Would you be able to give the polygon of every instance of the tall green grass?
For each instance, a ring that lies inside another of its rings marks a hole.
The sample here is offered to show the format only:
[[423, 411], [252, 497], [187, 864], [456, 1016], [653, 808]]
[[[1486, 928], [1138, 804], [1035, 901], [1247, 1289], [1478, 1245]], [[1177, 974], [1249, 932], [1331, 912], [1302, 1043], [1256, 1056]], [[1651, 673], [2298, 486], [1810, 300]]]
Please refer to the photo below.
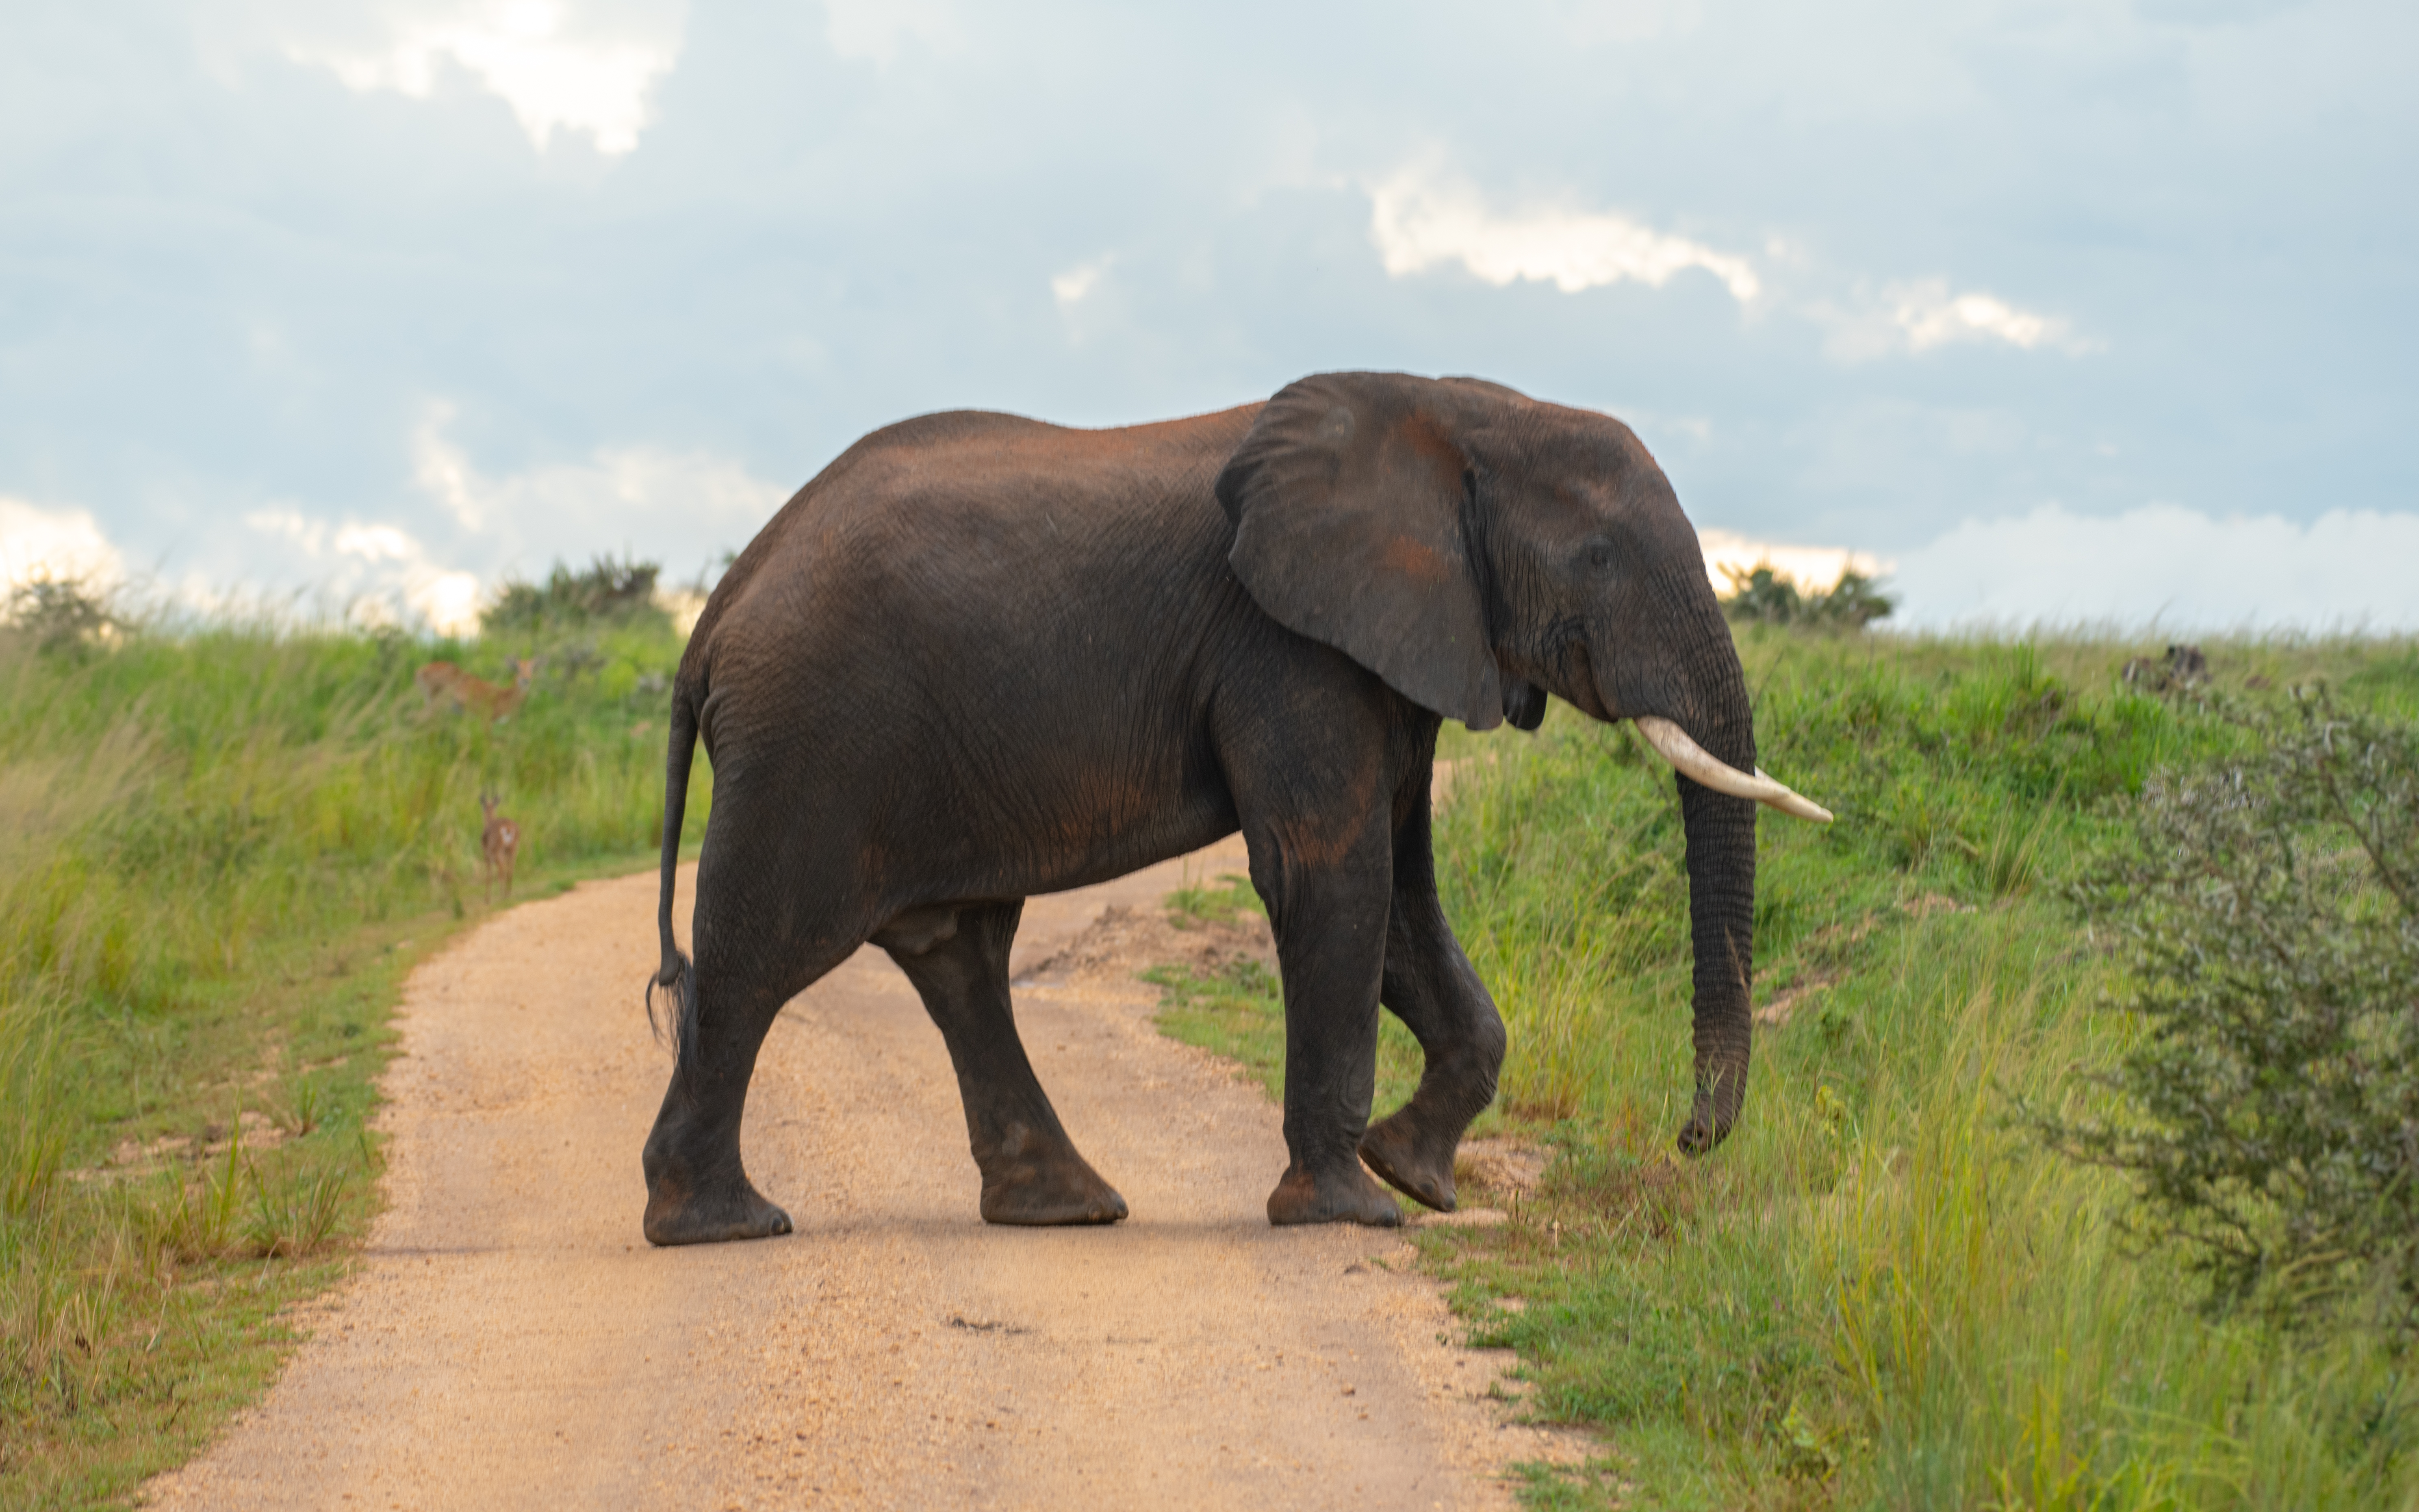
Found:
[[[29, 638], [0, 635], [0, 1502], [72, 1504], [121, 1503], [140, 1476], [176, 1461], [269, 1377], [279, 1347], [276, 1309], [331, 1278], [371, 1210], [376, 1147], [365, 1127], [393, 1001], [409, 964], [485, 907], [477, 796], [491, 790], [521, 825], [523, 895], [586, 872], [636, 865], [660, 843], [665, 679], [681, 649], [669, 625], [642, 621], [538, 643], [431, 643], [408, 637], [239, 625], [140, 625], [112, 644], [42, 653]], [[525, 705], [501, 723], [425, 707], [412, 679], [421, 663], [440, 657], [501, 681], [506, 656], [532, 651], [548, 660]], [[699, 783], [687, 834], [699, 835], [710, 784]]]
[[[2160, 648], [2086, 639], [2013, 640], [1817, 635], [1743, 627], [1764, 766], [1840, 814], [1828, 829], [1767, 816], [1760, 825], [1756, 1055], [1745, 1120], [1719, 1152], [1692, 1162], [1672, 1149], [1690, 1092], [1686, 854], [1672, 775], [1626, 729], [1596, 726], [1558, 706], [1539, 734], [1451, 735], [1443, 754], [1462, 763], [1437, 826], [1438, 868], [1449, 916], [1510, 1027], [1502, 1115], [1556, 1151], [1538, 1192], [1482, 1194], [1511, 1210], [1502, 1227], [1428, 1229], [1422, 1240], [1482, 1342], [1518, 1347], [1539, 1415], [1604, 1428], [1611, 1464], [1575, 1479], [1539, 1472], [1533, 1496], [1549, 1505], [2135, 1508], [2419, 1507], [2419, 1381], [2383, 1341], [2350, 1325], [2298, 1343], [2250, 1319], [2212, 1319], [2176, 1253], [2130, 1251], [2113, 1219], [2131, 1197], [2120, 1178], [2047, 1153], [2017, 1118], [2018, 1105], [2079, 1107], [2136, 1028], [2102, 1006], [2108, 964], [2064, 886], [2119, 834], [2126, 802], [2151, 771], [2235, 750], [2242, 730], [2121, 682], [2124, 662]], [[2419, 718], [2419, 650], [2408, 642], [2268, 640], [2205, 646], [2227, 691], [2253, 699], [2324, 675], [2344, 702]], [[1228, 1045], [1260, 1042], [1228, 1024]]]
[[[2090, 1095], [2077, 1069], [2107, 1065], [2135, 1029], [2101, 1008], [2104, 960], [2061, 885], [2114, 837], [2124, 801], [2153, 768], [2226, 754], [2243, 734], [2180, 700], [2136, 695], [2118, 679], [2132, 646], [1745, 635], [1764, 765], [1839, 810], [1828, 830], [1766, 819], [1760, 837], [1758, 1003], [1787, 1017], [1760, 1027], [1748, 1118], [1728, 1148], [1699, 1163], [1671, 1153], [1687, 1087], [1684, 854], [1670, 778], [1627, 735], [1564, 717], [1530, 743], [1488, 742], [1439, 825], [1449, 909], [1512, 1026], [1504, 1094], [1564, 1149], [1547, 1189], [1500, 1235], [1437, 1239], [1486, 1337], [1522, 1348], [1545, 1413], [1609, 1427], [1641, 1504], [1928, 1507], [2380, 1507], [2419, 1504], [2419, 1396], [2384, 1343], [2350, 1327], [2302, 1347], [2250, 1320], [2212, 1320], [2174, 1253], [2129, 1253], [2111, 1219], [2130, 1196], [2119, 1180], [2046, 1153], [2012, 1117], [2019, 1100], [2053, 1106]], [[2407, 643], [2266, 643], [2209, 647], [2219, 674], [2240, 694], [2324, 673], [2349, 697], [2404, 719], [2419, 712], [2419, 657]], [[1509, 1289], [1530, 1304], [1506, 1315], [1487, 1299]]]

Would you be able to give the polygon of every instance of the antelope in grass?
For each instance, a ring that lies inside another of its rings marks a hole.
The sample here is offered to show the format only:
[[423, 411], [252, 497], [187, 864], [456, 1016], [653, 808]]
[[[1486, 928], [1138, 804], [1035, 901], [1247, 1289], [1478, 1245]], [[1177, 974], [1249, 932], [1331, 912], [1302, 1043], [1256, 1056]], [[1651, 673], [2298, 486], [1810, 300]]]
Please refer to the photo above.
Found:
[[456, 709], [474, 712], [492, 721], [509, 717], [520, 707], [530, 690], [540, 663], [535, 658], [512, 660], [513, 681], [510, 687], [501, 687], [470, 674], [452, 662], [437, 661], [424, 665], [415, 675], [427, 706], [433, 707], [441, 700], [450, 701]]
[[540, 663], [535, 658], [513, 660], [514, 677], [510, 687], [488, 683], [446, 661], [434, 661], [421, 667], [414, 677], [428, 707], [434, 708], [441, 700], [450, 700], [455, 708], [477, 713], [491, 722], [510, 717], [520, 707], [530, 690]]
[[481, 677], [474, 677], [448, 660], [434, 660], [410, 677], [421, 686], [421, 695], [434, 710], [439, 699], [453, 699], [454, 709], [468, 709], [492, 723], [510, 717], [530, 695], [530, 683], [537, 679], [537, 660], [513, 660], [513, 687], [500, 687]]
[[515, 859], [520, 837], [518, 822], [498, 813], [499, 798], [484, 793], [480, 798], [484, 818], [482, 843], [487, 902], [492, 903], [495, 879], [500, 872], [503, 882], [505, 899], [509, 903]]

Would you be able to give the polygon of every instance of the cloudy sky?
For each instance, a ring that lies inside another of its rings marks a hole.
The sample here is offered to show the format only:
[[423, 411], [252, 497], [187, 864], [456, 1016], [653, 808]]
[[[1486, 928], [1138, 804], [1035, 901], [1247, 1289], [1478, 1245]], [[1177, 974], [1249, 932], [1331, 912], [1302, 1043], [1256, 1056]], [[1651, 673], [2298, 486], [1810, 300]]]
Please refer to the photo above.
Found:
[[980, 406], [1088, 425], [1162, 418], [1263, 397], [1302, 373], [1351, 366], [1474, 373], [1629, 420], [1661, 459], [1711, 547], [1832, 569], [1852, 550], [1890, 571], [1915, 623], [2105, 619], [2175, 626], [2419, 627], [2419, 383], [2418, 7], [2257, 0], [1373, 4], [1186, 7], [939, 0], [120, 0], [104, 8], [0, 0], [0, 570], [42, 561], [107, 564], [181, 594], [307, 591], [452, 621], [506, 575], [627, 549], [689, 577], [746, 540], [778, 502], [864, 430], [921, 410]]

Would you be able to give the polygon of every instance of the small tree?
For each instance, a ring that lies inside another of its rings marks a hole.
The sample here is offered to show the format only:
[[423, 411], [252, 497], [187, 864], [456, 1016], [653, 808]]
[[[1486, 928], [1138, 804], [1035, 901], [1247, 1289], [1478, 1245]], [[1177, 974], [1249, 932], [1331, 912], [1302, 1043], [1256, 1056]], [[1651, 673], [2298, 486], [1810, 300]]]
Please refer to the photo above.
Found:
[[1857, 629], [1889, 616], [1896, 601], [1881, 591], [1872, 579], [1852, 570], [1844, 571], [1832, 590], [1801, 592], [1795, 584], [1766, 563], [1749, 569], [1723, 568], [1732, 584], [1732, 593], [1720, 600], [1727, 614], [1735, 621]]
[[2118, 1095], [2106, 1119], [2041, 1121], [2054, 1145], [2074, 1156], [2131, 1173], [2142, 1197], [2134, 1221], [2144, 1237], [2180, 1241], [2223, 1307], [2258, 1302], [2289, 1318], [2313, 1316], [2355, 1294], [2375, 1300], [2396, 1331], [2419, 1332], [2419, 730], [2336, 711], [2322, 694], [2300, 695], [2285, 715], [2227, 714], [2256, 738], [2257, 753], [2225, 767], [2151, 781], [2140, 797], [2133, 846], [2082, 888], [2089, 913], [2117, 933], [2123, 974], [2114, 1003], [2138, 1020], [2143, 1035], [2104, 1084]]
[[108, 606], [108, 595], [84, 577], [54, 577], [44, 574], [15, 585], [9, 590], [5, 617], [8, 625], [30, 638], [42, 655], [79, 654], [118, 625]]
[[1857, 571], [1847, 570], [1829, 593], [1816, 596], [1814, 613], [1820, 621], [1846, 627], [1861, 629], [1873, 622], [1887, 618], [1894, 610], [1897, 600], [1882, 591], [1875, 580]]
[[655, 602], [655, 592], [661, 568], [655, 563], [598, 556], [586, 568], [575, 570], [557, 562], [543, 585], [516, 580], [506, 581], [481, 620], [487, 630], [532, 632], [584, 627], [591, 625], [625, 623], [665, 613]]

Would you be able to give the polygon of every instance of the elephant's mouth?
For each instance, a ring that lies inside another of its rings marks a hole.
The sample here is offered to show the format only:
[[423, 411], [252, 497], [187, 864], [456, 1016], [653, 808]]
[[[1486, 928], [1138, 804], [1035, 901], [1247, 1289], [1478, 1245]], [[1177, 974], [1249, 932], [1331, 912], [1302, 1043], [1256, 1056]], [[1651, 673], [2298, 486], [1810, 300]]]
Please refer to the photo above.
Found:
[[1603, 722], [1612, 722], [1617, 717], [1610, 712], [1599, 689], [1595, 675], [1584, 643], [1574, 640], [1567, 647], [1565, 655], [1570, 670], [1568, 701], [1591, 717]]

